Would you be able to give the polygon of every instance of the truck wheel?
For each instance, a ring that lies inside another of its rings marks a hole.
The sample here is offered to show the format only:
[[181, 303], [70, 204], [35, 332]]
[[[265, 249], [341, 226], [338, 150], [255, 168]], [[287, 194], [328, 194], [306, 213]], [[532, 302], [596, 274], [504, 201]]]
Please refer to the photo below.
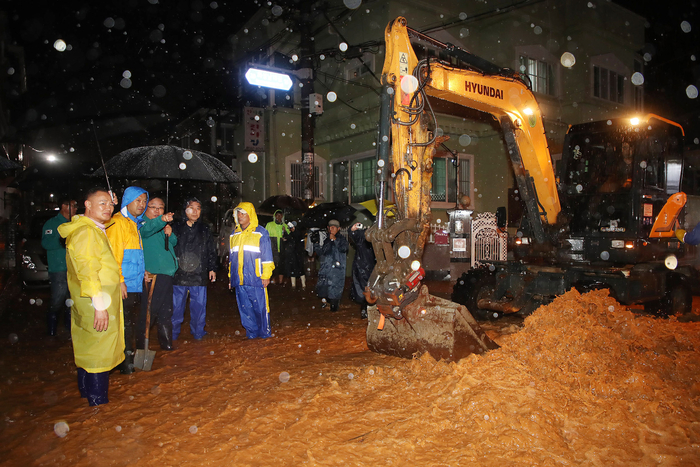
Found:
[[454, 286], [451, 298], [453, 302], [461, 304], [465, 306], [475, 319], [480, 320], [494, 319], [496, 317], [488, 310], [480, 309], [477, 304], [479, 300], [485, 296], [491, 295], [496, 284], [494, 273], [485, 268], [473, 269], [463, 274]]

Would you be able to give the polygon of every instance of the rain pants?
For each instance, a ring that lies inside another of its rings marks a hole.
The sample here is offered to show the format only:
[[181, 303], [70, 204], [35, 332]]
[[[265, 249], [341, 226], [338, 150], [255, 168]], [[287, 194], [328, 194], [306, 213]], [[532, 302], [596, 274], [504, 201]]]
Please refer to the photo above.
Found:
[[[253, 204], [244, 201], [238, 205], [234, 211], [234, 218], [236, 227], [229, 240], [230, 247], [229, 270], [230, 286], [235, 289], [237, 302], [242, 324], [249, 339], [258, 337], [265, 338], [271, 336], [271, 331], [269, 317], [269, 304], [267, 288], [263, 286], [262, 280], [269, 280], [274, 270], [275, 266], [273, 261], [270, 237], [267, 230], [258, 225], [258, 219]], [[250, 223], [244, 231], [238, 221], [238, 213], [241, 209], [250, 216]]]
[[365, 233], [366, 229], [358, 229], [354, 231], [349, 230], [348, 233], [350, 239], [355, 246], [355, 254], [352, 266], [352, 286], [350, 292], [350, 296], [353, 301], [362, 304], [366, 303], [363, 293], [376, 263], [375, 255], [371, 243], [365, 239]]
[[[66, 239], [67, 257], [67, 276], [70, 293], [73, 304], [71, 308], [72, 325], [71, 332], [76, 366], [85, 370], [89, 373], [99, 373], [111, 370], [125, 359], [124, 324], [120, 285], [121, 280], [119, 264], [113, 254], [107, 236], [94, 221], [84, 216], [74, 216], [71, 222], [63, 224], [58, 227], [59, 234]], [[94, 329], [94, 307], [92, 301], [95, 297], [105, 305], [109, 316], [109, 323], [106, 331], [98, 332]]]
[[138, 230], [144, 225], [143, 216], [135, 217], [128, 212], [127, 206], [138, 197], [145, 193], [148, 201], [148, 193], [141, 188], [132, 186], [125, 190], [122, 200], [120, 212], [113, 216], [113, 224], [106, 231], [116, 259], [120, 267], [121, 281], [126, 283], [128, 293], [141, 293], [143, 288], [145, 265], [141, 237]]
[[328, 237], [322, 246], [314, 244], [314, 251], [319, 255], [320, 267], [316, 289], [318, 296], [332, 300], [339, 300], [342, 296], [345, 282], [346, 260], [348, 249], [348, 242], [346, 238], [339, 233], [333, 242]]

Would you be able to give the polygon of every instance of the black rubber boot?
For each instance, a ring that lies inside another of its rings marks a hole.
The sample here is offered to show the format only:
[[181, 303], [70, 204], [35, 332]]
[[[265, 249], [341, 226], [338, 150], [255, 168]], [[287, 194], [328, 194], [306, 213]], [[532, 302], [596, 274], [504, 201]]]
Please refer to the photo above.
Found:
[[109, 372], [93, 373], [86, 373], [85, 378], [85, 389], [88, 402], [91, 407], [108, 403]]
[[56, 335], [57, 327], [57, 318], [55, 314], [53, 315], [47, 314], [47, 332], [48, 336], [54, 336]]
[[367, 309], [367, 304], [363, 304], [361, 308], [361, 319], [366, 319], [368, 318]]
[[125, 359], [118, 367], [121, 374], [129, 375], [134, 372], [134, 351], [125, 351]]
[[78, 387], [82, 398], [87, 398], [86, 379], [87, 372], [83, 369], [78, 367], [77, 371]]
[[168, 351], [173, 350], [172, 341], [172, 323], [171, 322], [164, 324], [158, 324], [157, 328], [158, 332], [158, 338], [161, 349]]
[[338, 311], [339, 307], [339, 299], [331, 299], [330, 302], [330, 310], [331, 312], [335, 312]]

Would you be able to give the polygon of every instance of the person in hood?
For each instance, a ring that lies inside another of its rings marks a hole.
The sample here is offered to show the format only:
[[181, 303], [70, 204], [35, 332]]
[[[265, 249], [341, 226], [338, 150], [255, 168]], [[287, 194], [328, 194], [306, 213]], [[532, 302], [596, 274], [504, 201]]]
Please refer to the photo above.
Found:
[[126, 357], [120, 369], [121, 374], [129, 374], [133, 373], [134, 345], [134, 326], [136, 309], [139, 308], [145, 273], [145, 265], [140, 230], [144, 224], [143, 216], [148, 200], [148, 194], [144, 189], [134, 186], [129, 186], [124, 192], [121, 204], [121, 210], [112, 217], [113, 222], [106, 230], [115, 258], [120, 266], [121, 294], [123, 300], [125, 333], [125, 353]]
[[84, 216], [74, 216], [70, 222], [58, 226], [58, 233], [66, 239], [67, 259], [67, 280], [72, 301], [71, 312], [71, 332], [75, 363], [78, 368], [78, 386], [82, 397], [87, 399], [91, 406], [108, 403], [109, 371], [125, 360], [124, 325], [121, 288], [122, 279], [119, 264], [112, 252], [105, 230], [112, 222], [111, 217], [114, 207], [113, 200], [109, 193], [102, 189], [93, 189], [87, 192]]
[[366, 230], [361, 223], [357, 223], [352, 226], [348, 235], [355, 247], [355, 254], [352, 266], [352, 286], [350, 292], [350, 296], [352, 300], [361, 305], [360, 313], [361, 319], [367, 319], [367, 309], [368, 303], [363, 293], [376, 263], [376, 260], [372, 244], [366, 240], [365, 235]]
[[348, 249], [348, 242], [344, 236], [340, 233], [340, 225], [338, 220], [333, 219], [328, 222], [328, 237], [321, 246], [319, 243], [314, 243], [314, 251], [319, 255], [320, 266], [316, 288], [317, 295], [322, 298], [324, 303], [322, 308], [326, 308], [330, 301], [330, 310], [333, 312], [338, 311], [340, 301], [344, 289], [345, 281], [346, 260]]
[[289, 222], [287, 225], [289, 232], [284, 235], [282, 243], [283, 247], [284, 272], [286, 276], [290, 278], [292, 288], [296, 290], [296, 278], [300, 278], [301, 288], [306, 291], [306, 279], [304, 267], [304, 242], [305, 238], [301, 230], [297, 228], [297, 222]]
[[274, 273], [278, 278], [278, 284], [283, 285], [284, 281], [283, 265], [284, 263], [282, 245], [282, 240], [285, 234], [289, 233], [289, 229], [284, 221], [283, 210], [276, 210], [273, 215], [274, 219], [266, 224], [265, 228], [270, 236], [274, 263], [277, 267]]
[[176, 341], [180, 334], [188, 293], [190, 300], [190, 329], [194, 340], [201, 340], [205, 336], [207, 293], [207, 282], [216, 282], [217, 255], [210, 227], [201, 219], [202, 203], [196, 198], [189, 198], [184, 205], [183, 218], [173, 224], [172, 232], [178, 239], [175, 249], [178, 267], [173, 279], [172, 339]]
[[234, 210], [235, 229], [230, 237], [229, 288], [235, 288], [236, 297], [242, 324], [249, 339], [271, 337], [269, 314], [269, 303], [267, 289], [275, 267], [271, 245], [271, 240], [267, 230], [258, 225], [258, 220], [253, 204], [246, 202], [242, 202]]

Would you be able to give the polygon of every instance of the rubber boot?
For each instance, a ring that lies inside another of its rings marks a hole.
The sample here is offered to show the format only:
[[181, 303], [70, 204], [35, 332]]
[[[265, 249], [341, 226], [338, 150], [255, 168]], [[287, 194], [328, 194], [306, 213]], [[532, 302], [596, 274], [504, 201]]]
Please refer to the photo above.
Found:
[[80, 392], [81, 398], [87, 398], [87, 392], [85, 384], [86, 384], [86, 378], [87, 372], [83, 369], [78, 367], [77, 371], [78, 387]]
[[172, 341], [172, 323], [171, 322], [164, 324], [158, 324], [157, 328], [158, 332], [158, 339], [162, 350], [169, 351], [173, 350]]
[[338, 311], [339, 307], [339, 299], [331, 299], [330, 302], [330, 310], [331, 312], [335, 312]]
[[86, 372], [85, 379], [85, 388], [88, 402], [91, 407], [108, 403], [109, 372], [91, 373]]
[[56, 335], [57, 327], [57, 318], [55, 314], [51, 315], [52, 314], [47, 314], [47, 332], [48, 336], [54, 336]]
[[367, 303], [364, 303], [361, 307], [361, 319], [368, 319], [367, 308]]
[[302, 290], [306, 290], [306, 279], [305, 275], [302, 275], [301, 277], [300, 275], [301, 283]]
[[296, 279], [295, 277], [291, 277], [290, 279], [291, 283], [291, 287], [294, 289], [296, 289]]
[[118, 367], [121, 374], [129, 375], [134, 372], [134, 351], [125, 351], [125, 359]]

